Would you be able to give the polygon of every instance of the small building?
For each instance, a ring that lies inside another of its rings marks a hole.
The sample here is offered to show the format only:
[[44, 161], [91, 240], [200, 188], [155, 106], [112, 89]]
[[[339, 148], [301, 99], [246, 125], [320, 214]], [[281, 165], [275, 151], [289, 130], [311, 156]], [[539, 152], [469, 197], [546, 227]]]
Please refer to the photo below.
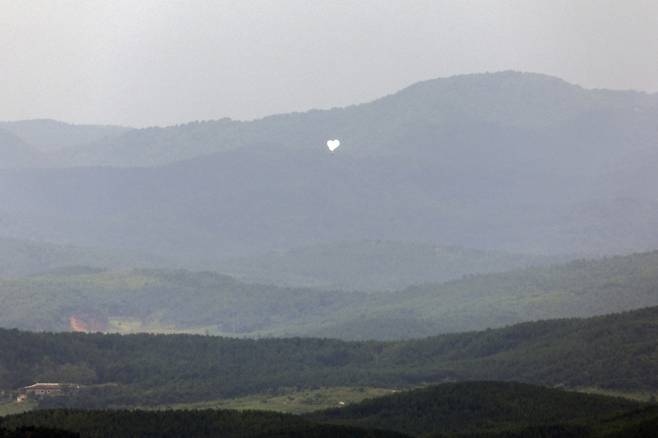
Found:
[[68, 383], [36, 383], [32, 385], [24, 387], [18, 390], [18, 395], [17, 402], [19, 398], [23, 401], [29, 398], [37, 398], [49, 396], [68, 395], [80, 389], [80, 385]]
[[57, 395], [62, 393], [65, 389], [63, 384], [59, 383], [35, 383], [35, 384], [21, 388], [20, 393], [21, 394], [25, 395], [25, 398], [32, 396], [40, 397], [52, 395]]

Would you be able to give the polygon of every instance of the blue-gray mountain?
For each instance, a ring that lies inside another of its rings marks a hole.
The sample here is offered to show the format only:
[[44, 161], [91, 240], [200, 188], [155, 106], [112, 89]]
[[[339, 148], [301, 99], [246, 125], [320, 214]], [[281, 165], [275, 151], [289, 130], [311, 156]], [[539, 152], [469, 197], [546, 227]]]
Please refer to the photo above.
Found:
[[[423, 82], [373, 102], [346, 108], [275, 116], [251, 122], [219, 121], [131, 131], [60, 151], [47, 164], [74, 168], [7, 170], [0, 172], [0, 234], [88, 246], [136, 250], [207, 265], [232, 257], [313, 244], [370, 239], [426, 242], [483, 249], [536, 253], [609, 253], [658, 248], [658, 177], [654, 171], [658, 163], [658, 96], [634, 92], [587, 90], [544, 75], [509, 73], [471, 75]], [[343, 146], [331, 155], [323, 144], [329, 138], [340, 138]]]
[[[36, 150], [46, 153], [58, 151], [79, 146], [92, 147], [95, 143], [104, 141], [114, 138], [131, 131], [131, 128], [108, 125], [75, 125], [47, 119], [37, 119], [9, 122], [0, 122], [0, 129], [4, 130], [13, 134]], [[52, 160], [57, 160], [59, 156], [53, 156]], [[39, 165], [46, 166], [48, 162], [44, 162]], [[9, 167], [4, 165], [0, 167]]]

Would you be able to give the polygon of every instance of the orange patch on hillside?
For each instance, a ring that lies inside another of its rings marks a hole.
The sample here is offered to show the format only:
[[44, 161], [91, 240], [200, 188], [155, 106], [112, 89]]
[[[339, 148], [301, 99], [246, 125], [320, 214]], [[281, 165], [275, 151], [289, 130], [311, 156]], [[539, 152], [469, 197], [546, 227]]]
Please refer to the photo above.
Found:
[[79, 316], [73, 315], [69, 317], [69, 326], [72, 332], [76, 332], [89, 333], [96, 332], [100, 332], [105, 331], [106, 325], [100, 321], [92, 319], [88, 319], [86, 320]]

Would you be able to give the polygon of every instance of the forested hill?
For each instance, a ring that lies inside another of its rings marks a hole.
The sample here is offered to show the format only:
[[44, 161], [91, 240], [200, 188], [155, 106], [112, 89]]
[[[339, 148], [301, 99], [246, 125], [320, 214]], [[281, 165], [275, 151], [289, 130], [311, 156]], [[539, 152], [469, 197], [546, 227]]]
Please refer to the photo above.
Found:
[[[54, 437], [70, 438], [65, 433], [73, 433], [82, 438], [133, 438], [138, 437], [161, 438], [352, 438], [402, 438], [408, 436], [397, 432], [378, 430], [370, 430], [348, 426], [329, 425], [314, 423], [292, 415], [262, 412], [214, 411], [176, 411], [154, 412], [132, 411], [41, 411], [0, 419], [0, 425], [10, 430], [21, 427], [38, 426], [64, 431]], [[8, 435], [12, 438], [45, 438], [51, 435]], [[5, 436], [0, 428], [0, 438]]]
[[392, 295], [382, 295], [361, 318], [344, 318], [341, 322], [328, 324], [310, 333], [315, 335], [350, 339], [389, 339], [397, 337], [417, 337], [440, 333], [494, 328], [526, 321], [572, 317], [588, 317], [658, 305], [658, 251], [586, 260], [578, 260], [563, 264], [482, 275], [472, 275], [459, 280], [436, 285], [427, 284], [411, 287]]
[[[65, 381], [93, 384], [65, 403], [86, 407], [115, 405], [156, 404], [217, 399], [293, 387], [301, 388], [362, 385], [394, 388], [450, 380], [512, 380], [569, 387], [588, 386], [632, 390], [657, 390], [658, 384], [658, 306], [637, 311], [587, 319], [557, 320], [521, 324], [507, 328], [443, 336], [403, 342], [347, 342], [324, 339], [276, 339], [246, 340], [184, 335], [103, 335], [30, 333], [11, 330], [0, 330], [0, 389], [12, 389], [38, 381]], [[111, 382], [111, 386], [92, 386]]]
[[[168, 333], [192, 333], [247, 337], [282, 336], [304, 336], [337, 338], [349, 340], [396, 340], [500, 327], [526, 321], [570, 317], [586, 317], [658, 305], [658, 252], [590, 260], [582, 260], [560, 265], [522, 269], [504, 273], [468, 276], [462, 279], [442, 284], [425, 284], [390, 293], [371, 293], [321, 290], [253, 284], [213, 272], [192, 272], [181, 270], [156, 270], [106, 271], [95, 269], [73, 268], [30, 277], [0, 280], [0, 327], [28, 330], [70, 331], [72, 318], [98, 331], [125, 333], [145, 332]], [[55, 247], [51, 251], [37, 252], [45, 259], [82, 257], [84, 252], [72, 253]]]
[[461, 383], [448, 383], [377, 398], [341, 408], [310, 414], [306, 416], [314, 421], [375, 427], [403, 432], [416, 436], [434, 433], [459, 433], [500, 429], [506, 426], [518, 429], [538, 425], [585, 423], [596, 423], [604, 418], [622, 414], [640, 407], [639, 403], [616, 398], [592, 395], [511, 382], [465, 382]]
[[23, 278], [0, 280], [0, 301], [5, 304], [0, 308], [0, 326], [29, 330], [68, 331], [72, 329], [71, 320], [78, 320], [84, 325], [95, 327], [92, 331], [120, 332], [184, 332], [254, 336], [269, 333], [303, 332], [303, 326], [318, 324], [323, 320], [330, 320], [352, 306], [364, 307], [370, 301], [367, 294], [355, 292], [321, 291], [305, 288], [286, 288], [240, 282], [228, 276], [210, 272], [192, 272], [177, 270], [152, 270], [108, 271], [78, 268], [77, 272], [73, 270]]

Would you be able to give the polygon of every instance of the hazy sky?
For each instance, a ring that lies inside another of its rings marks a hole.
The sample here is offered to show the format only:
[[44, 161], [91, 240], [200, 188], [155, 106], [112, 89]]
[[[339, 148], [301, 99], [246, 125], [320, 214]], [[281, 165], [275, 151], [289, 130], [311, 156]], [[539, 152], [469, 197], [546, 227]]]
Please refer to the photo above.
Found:
[[339, 106], [370, 100], [423, 79], [465, 73], [513, 69], [551, 74], [588, 87], [629, 88], [658, 92], [658, 0], [439, 1], [409, 0], [269, 0], [184, 0], [0, 0], [0, 119], [53, 118], [71, 122], [126, 124], [136, 126], [173, 124], [187, 121], [225, 117], [248, 119], [280, 112]]

